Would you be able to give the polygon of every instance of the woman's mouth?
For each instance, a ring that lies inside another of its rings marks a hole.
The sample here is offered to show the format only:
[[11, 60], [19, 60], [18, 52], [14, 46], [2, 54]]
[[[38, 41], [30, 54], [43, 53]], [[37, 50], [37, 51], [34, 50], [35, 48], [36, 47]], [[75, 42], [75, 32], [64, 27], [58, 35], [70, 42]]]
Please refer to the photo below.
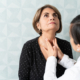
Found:
[[55, 22], [51, 22], [48, 24], [57, 24]]

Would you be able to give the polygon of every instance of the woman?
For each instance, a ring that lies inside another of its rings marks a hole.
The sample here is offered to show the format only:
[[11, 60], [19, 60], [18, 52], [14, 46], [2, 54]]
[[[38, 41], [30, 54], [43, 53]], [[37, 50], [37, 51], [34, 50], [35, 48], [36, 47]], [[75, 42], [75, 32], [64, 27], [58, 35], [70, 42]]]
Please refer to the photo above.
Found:
[[[57, 41], [56, 38], [54, 42], [53, 40], [54, 46], [52, 47], [51, 45], [48, 39], [47, 41], [46, 39], [47, 49], [44, 47], [43, 47], [45, 51], [48, 55], [48, 58], [46, 64], [45, 72], [44, 76], [44, 80], [80, 80], [80, 56], [77, 61], [77, 62], [74, 60], [68, 57], [70, 56], [64, 54], [62, 52], [58, 46], [57, 43]], [[80, 52], [80, 15], [79, 15], [73, 19], [70, 26], [70, 41], [73, 48], [76, 52]], [[58, 63], [65, 67], [66, 68], [68, 69], [64, 71], [66, 72], [60, 77], [58, 79], [56, 76], [56, 67], [57, 59], [56, 58], [57, 56], [61, 58], [59, 58], [60, 60]], [[62, 53], [64, 55], [62, 57]]]
[[[40, 34], [40, 36], [31, 40], [27, 41], [24, 45], [22, 50], [20, 58], [19, 71], [19, 80], [43, 80], [43, 78], [45, 67], [46, 61], [48, 57], [48, 55], [47, 55], [42, 47], [44, 44], [45, 48], [46, 46], [45, 38], [48, 38], [50, 40], [51, 44], [52, 42], [55, 38], [56, 34], [61, 32], [62, 28], [61, 17], [60, 13], [54, 6], [48, 5], [46, 5], [38, 9], [33, 19], [33, 26], [36, 32]], [[64, 40], [57, 38], [57, 41], [60, 48], [65, 54], [70, 55], [68, 56], [72, 58], [72, 52], [71, 48], [70, 43]], [[65, 69], [65, 68], [58, 64], [57, 63], [56, 71], [57, 69], [56, 73], [57, 77], [59, 77], [64, 73]]]

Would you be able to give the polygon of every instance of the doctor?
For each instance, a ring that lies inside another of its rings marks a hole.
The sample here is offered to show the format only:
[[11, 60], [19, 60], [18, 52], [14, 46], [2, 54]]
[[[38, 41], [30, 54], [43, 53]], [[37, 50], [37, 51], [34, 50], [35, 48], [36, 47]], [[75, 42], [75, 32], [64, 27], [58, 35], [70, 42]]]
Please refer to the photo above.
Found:
[[[45, 39], [47, 46], [47, 47], [46, 49], [43, 45], [43, 48], [48, 55], [48, 57], [46, 63], [44, 77], [43, 76], [44, 80], [80, 80], [80, 56], [77, 60], [77, 61], [74, 60], [70, 58], [69, 57], [68, 55], [64, 54], [63, 53], [60, 49], [58, 45], [57, 46], [57, 42], [56, 38], [55, 41], [53, 41], [54, 46], [51, 45], [49, 40], [47, 39]], [[80, 15], [79, 15], [75, 17], [72, 21], [70, 25], [70, 40], [72, 47], [76, 52], [80, 52]], [[61, 77], [57, 78], [56, 75], [56, 70], [57, 58], [56, 60], [57, 55], [59, 59], [58, 63], [64, 67], [67, 68], [63, 75]]]

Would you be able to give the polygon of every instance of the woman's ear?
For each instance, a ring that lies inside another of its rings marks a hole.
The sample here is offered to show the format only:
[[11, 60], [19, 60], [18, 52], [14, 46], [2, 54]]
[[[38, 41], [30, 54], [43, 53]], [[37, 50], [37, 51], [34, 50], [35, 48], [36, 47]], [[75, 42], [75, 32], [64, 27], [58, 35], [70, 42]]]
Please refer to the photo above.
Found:
[[36, 25], [39, 30], [41, 29], [40, 24], [38, 21]]
[[80, 52], [80, 44], [77, 44], [77, 51]]

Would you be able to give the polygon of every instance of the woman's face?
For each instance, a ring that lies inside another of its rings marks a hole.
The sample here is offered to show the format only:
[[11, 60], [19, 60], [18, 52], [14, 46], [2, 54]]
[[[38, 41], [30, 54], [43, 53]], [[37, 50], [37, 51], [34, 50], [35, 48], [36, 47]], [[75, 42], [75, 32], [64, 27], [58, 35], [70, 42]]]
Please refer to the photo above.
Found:
[[[74, 42], [74, 40], [72, 36], [71, 35], [70, 33], [70, 42], [72, 47], [76, 52], [80, 52], [80, 45], [78, 43], [77, 46]], [[70, 28], [72, 25], [71, 23]], [[78, 51], [78, 49], [79, 49], [79, 50]]]
[[58, 16], [53, 9], [49, 8], [45, 8], [42, 12], [41, 15], [38, 25], [37, 24], [38, 29], [41, 29], [43, 33], [45, 31], [51, 31], [49, 30], [55, 31], [55, 32], [59, 30], [59, 23], [60, 25], [59, 21]]

